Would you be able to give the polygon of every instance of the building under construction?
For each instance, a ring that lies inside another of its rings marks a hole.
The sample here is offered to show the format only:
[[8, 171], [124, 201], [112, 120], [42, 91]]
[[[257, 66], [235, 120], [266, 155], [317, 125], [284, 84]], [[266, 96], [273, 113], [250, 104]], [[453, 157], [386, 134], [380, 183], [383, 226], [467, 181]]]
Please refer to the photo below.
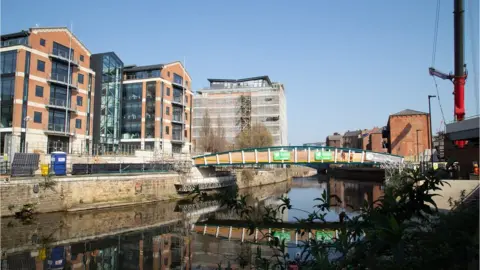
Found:
[[192, 132], [194, 141], [197, 142], [201, 136], [204, 123], [203, 118], [207, 110], [211, 121], [211, 126], [215, 131], [220, 125], [224, 130], [226, 139], [230, 143], [234, 144], [235, 138], [242, 130], [247, 129], [256, 124], [263, 124], [269, 131], [273, 138], [273, 143], [275, 146], [288, 145], [287, 130], [286, 98], [283, 84], [270, 81], [268, 76], [255, 77], [240, 79], [208, 79], [210, 83], [210, 87], [205, 88], [198, 90], [194, 98], [194, 107]]

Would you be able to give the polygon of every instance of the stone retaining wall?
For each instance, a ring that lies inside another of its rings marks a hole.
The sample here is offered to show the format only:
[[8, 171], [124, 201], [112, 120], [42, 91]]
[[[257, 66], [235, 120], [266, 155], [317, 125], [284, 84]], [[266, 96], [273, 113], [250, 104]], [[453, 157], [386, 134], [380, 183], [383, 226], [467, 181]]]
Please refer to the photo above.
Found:
[[278, 168], [277, 169], [263, 170], [245, 169], [237, 170], [235, 171], [237, 180], [237, 185], [239, 189], [245, 188], [265, 185], [282, 182], [288, 180], [291, 176], [290, 169]]
[[0, 186], [1, 204], [1, 216], [7, 216], [12, 215], [26, 204], [35, 204], [37, 212], [49, 212], [106, 207], [116, 205], [165, 200], [176, 198], [177, 194], [174, 184], [178, 181], [178, 174], [150, 174], [146, 175], [138, 174], [136, 175], [83, 176], [53, 177], [50, 179], [56, 183], [52, 188], [45, 187], [45, 178], [21, 179], [12, 179], [8, 181], [1, 182]]

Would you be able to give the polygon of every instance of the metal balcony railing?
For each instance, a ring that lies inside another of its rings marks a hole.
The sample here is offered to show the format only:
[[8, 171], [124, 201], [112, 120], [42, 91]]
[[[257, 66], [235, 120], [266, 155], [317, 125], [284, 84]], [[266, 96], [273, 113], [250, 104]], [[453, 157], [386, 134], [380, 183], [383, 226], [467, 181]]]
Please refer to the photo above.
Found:
[[77, 82], [65, 75], [56, 73], [52, 73], [47, 76], [49, 81], [57, 83], [64, 85], [68, 85], [73, 88], [76, 89], [78, 86], [78, 82]]
[[180, 104], [183, 104], [183, 96], [174, 96], [173, 98], [173, 102]]
[[23, 45], [30, 46], [30, 45], [27, 38], [23, 38], [25, 39], [15, 39], [3, 41], [1, 43], [1, 47], [6, 47], [19, 45]]
[[67, 108], [68, 105], [68, 109], [71, 110], [75, 111], [76, 109], [76, 105], [72, 104], [73, 103], [67, 104], [67, 100], [55, 98], [51, 98], [46, 100], [46, 104], [49, 106], [59, 107], [63, 108]]
[[174, 133], [176, 132], [172, 133], [172, 140], [175, 141], [183, 141], [183, 137], [181, 132], [179, 133]]
[[47, 126], [48, 131], [56, 132], [60, 133], [69, 132], [69, 128], [65, 128], [67, 127], [63, 124], [49, 123], [48, 124], [48, 128]]
[[74, 54], [72, 53], [69, 58], [69, 53], [70, 52], [56, 49], [54, 49], [48, 54], [52, 57], [69, 62], [70, 62], [73, 64], [78, 66], [79, 64], [77, 60], [75, 59], [74, 58]]
[[183, 123], [183, 119], [181, 114], [173, 114], [172, 121], [179, 122]]

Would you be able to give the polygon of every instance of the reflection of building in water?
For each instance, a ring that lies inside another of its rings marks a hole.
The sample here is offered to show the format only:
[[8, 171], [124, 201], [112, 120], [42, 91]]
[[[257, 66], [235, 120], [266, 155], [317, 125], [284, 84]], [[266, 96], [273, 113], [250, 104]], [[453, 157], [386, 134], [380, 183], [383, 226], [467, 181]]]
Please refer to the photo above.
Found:
[[370, 203], [371, 203], [377, 200], [383, 195], [383, 191], [381, 189], [381, 184], [376, 182], [369, 182], [353, 181], [337, 179], [332, 178], [329, 182], [329, 190], [330, 196], [335, 195], [339, 198], [341, 202], [336, 202], [335, 197], [330, 197], [330, 204], [332, 205], [336, 204], [338, 207], [350, 212], [351, 211], [360, 209], [362, 207], [365, 200]]
[[[64, 246], [59, 246], [45, 250], [38, 250], [14, 254], [9, 254], [7, 258], [2, 259], [2, 269], [34, 269], [38, 270], [49, 269], [66, 269], [63, 267], [72, 267], [69, 269], [182, 269], [190, 269], [191, 255], [191, 244], [190, 237], [170, 233], [158, 234], [153, 230], [120, 235], [78, 243], [74, 243]], [[58, 250], [65, 250], [59, 254]]]

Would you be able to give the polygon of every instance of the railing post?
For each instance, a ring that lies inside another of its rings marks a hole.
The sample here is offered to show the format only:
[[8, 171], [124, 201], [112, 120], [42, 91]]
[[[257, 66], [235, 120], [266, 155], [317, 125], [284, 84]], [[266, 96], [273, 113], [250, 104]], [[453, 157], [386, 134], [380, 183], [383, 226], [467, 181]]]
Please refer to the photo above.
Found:
[[351, 151], [350, 149], [348, 152], [347, 163], [350, 163]]
[[321, 148], [321, 161], [323, 164], [324, 160], [323, 158], [324, 154], [323, 156], [324, 152], [324, 148]]
[[255, 156], [255, 163], [258, 163], [258, 154], [257, 149], [254, 150]]
[[365, 163], [364, 162], [365, 151], [362, 151], [361, 158], [361, 163]]
[[241, 152], [242, 156], [242, 163], [245, 164], [245, 157], [243, 149]]
[[219, 157], [217, 153], [216, 155], [216, 159], [217, 165], [220, 164], [219, 159]]
[[258, 238], [258, 228], [256, 228], [255, 231], [255, 242], [257, 242]]
[[231, 238], [232, 230], [232, 226], [230, 226], [229, 231], [228, 239], [230, 240]]
[[294, 163], [297, 163], [297, 147], [295, 147], [294, 150]]
[[334, 155], [334, 163], [337, 163], [337, 148], [335, 148]]
[[206, 233], [207, 228], [207, 224], [204, 225], [203, 235], [207, 234]]
[[308, 148], [307, 155], [307, 161], [309, 164], [311, 159], [310, 156], [311, 151], [309, 146]]
[[271, 152], [269, 147], [268, 150], [268, 163], [271, 163]]
[[207, 160], [205, 156], [204, 157], [204, 165], [207, 165]]
[[216, 229], [216, 233], [215, 237], [218, 238], [219, 231], [220, 227], [218, 225]]
[[231, 152], [227, 153], [229, 154], [229, 163], [232, 164], [232, 157]]
[[242, 228], [241, 242], [243, 243], [244, 242], [245, 228]]

